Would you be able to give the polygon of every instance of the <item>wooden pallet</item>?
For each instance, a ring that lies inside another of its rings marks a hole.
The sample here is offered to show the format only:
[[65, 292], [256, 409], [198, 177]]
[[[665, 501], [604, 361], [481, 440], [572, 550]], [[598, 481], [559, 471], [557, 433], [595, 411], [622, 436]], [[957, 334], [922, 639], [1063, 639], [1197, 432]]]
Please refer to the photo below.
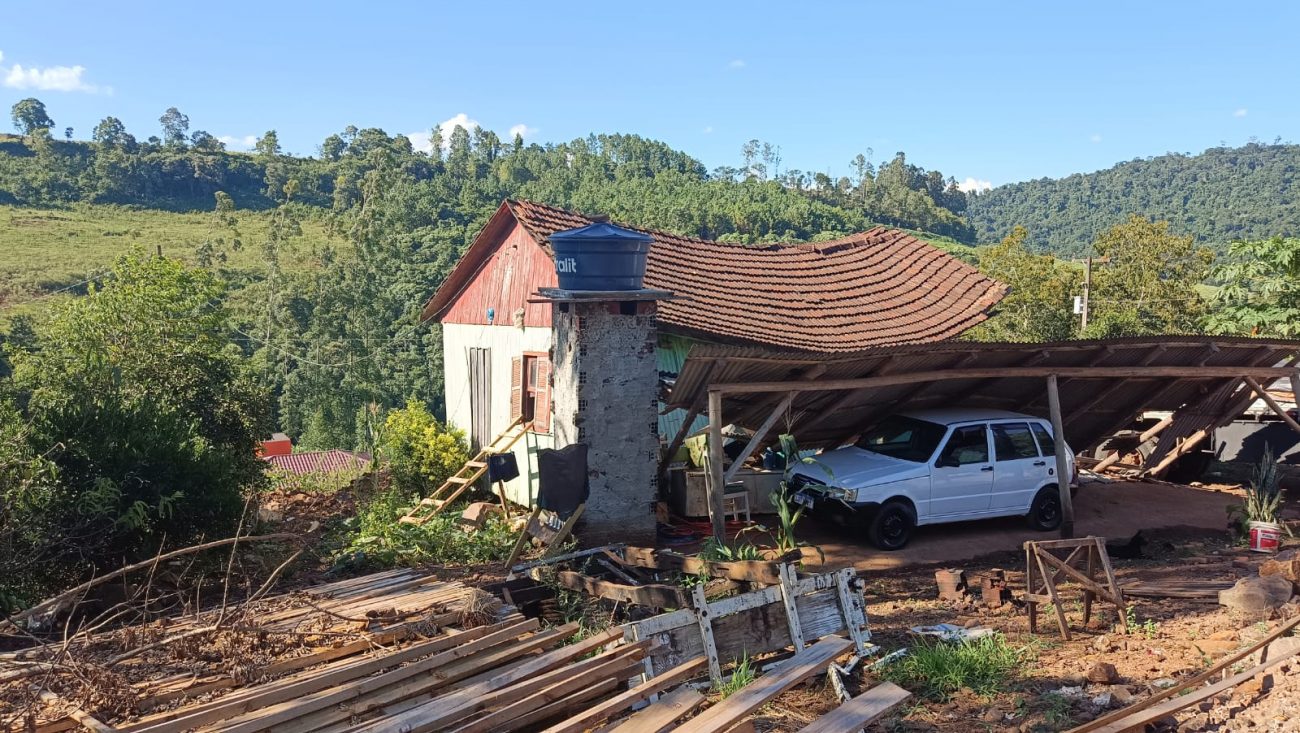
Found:
[[488, 469], [488, 460], [490, 456], [507, 452], [524, 436], [531, 427], [531, 422], [525, 422], [522, 418], [518, 418], [489, 444], [472, 457], [429, 496], [423, 499], [399, 520], [403, 523], [420, 525], [425, 523], [449, 506], [486, 473]]

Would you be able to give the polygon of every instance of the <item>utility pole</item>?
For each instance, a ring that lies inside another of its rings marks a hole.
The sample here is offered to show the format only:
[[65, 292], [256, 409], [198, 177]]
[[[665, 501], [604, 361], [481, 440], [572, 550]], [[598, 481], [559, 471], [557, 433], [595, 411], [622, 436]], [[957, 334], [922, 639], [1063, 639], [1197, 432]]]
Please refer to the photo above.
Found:
[[1091, 255], [1087, 257], [1085, 268], [1085, 276], [1083, 285], [1081, 323], [1081, 331], [1085, 331], [1088, 325], [1089, 311], [1089, 299], [1091, 283], [1091, 277], [1093, 258]]

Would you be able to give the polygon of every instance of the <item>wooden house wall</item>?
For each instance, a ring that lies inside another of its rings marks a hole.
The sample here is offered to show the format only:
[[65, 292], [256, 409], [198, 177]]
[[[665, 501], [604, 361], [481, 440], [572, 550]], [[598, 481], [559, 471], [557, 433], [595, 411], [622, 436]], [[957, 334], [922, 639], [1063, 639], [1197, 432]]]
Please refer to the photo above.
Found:
[[524, 326], [549, 328], [551, 324], [551, 312], [549, 304], [527, 303], [528, 299], [541, 287], [556, 287], [557, 279], [553, 261], [517, 222], [494, 249], [488, 259], [441, 319], [442, 323], [489, 325], [488, 310], [494, 310], [493, 326], [515, 327], [514, 312], [524, 308]]

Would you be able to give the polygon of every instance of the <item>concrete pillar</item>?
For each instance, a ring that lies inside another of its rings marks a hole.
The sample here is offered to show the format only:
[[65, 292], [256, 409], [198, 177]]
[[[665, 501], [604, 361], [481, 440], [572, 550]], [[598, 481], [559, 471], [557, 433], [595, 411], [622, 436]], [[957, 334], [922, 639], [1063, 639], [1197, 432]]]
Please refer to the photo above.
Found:
[[658, 386], [656, 308], [654, 301], [590, 301], [553, 302], [552, 403], [552, 427], [556, 448], [580, 442], [588, 445], [589, 500], [575, 534], [585, 547], [619, 542], [652, 546], [655, 538], [655, 503], [657, 499], [658, 432]]

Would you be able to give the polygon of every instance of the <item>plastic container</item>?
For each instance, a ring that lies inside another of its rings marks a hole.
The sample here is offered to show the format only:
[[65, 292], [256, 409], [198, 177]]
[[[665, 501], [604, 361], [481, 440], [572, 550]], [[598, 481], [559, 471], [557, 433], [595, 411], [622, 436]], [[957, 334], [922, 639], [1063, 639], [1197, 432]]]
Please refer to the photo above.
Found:
[[579, 291], [628, 291], [642, 289], [647, 260], [652, 240], [649, 235], [602, 222], [556, 233], [547, 238], [553, 250], [559, 289]]
[[1275, 523], [1250, 521], [1249, 526], [1249, 549], [1256, 552], [1269, 553], [1274, 553], [1278, 551], [1281, 534], [1281, 527]]

